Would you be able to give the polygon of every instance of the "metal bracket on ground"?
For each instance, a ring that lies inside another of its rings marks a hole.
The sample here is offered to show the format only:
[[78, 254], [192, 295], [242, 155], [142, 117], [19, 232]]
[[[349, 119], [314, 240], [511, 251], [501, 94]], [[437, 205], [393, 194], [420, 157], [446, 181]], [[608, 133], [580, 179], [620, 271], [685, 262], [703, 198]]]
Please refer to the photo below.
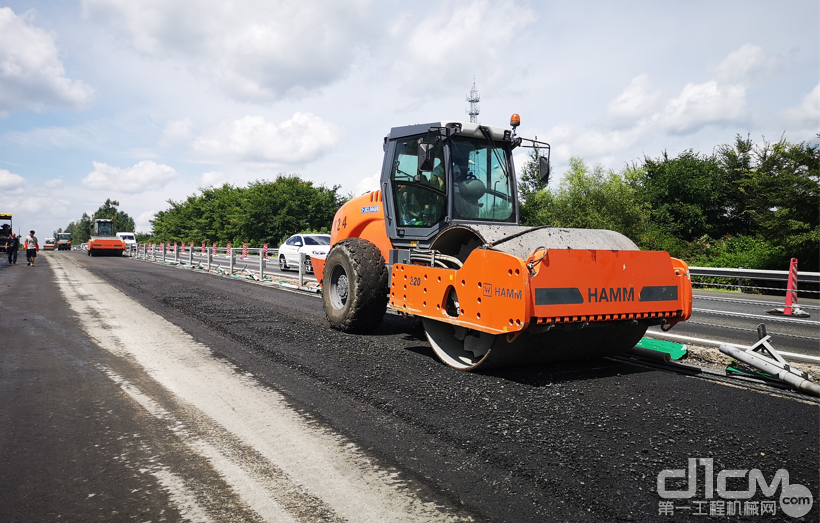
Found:
[[769, 343], [771, 336], [766, 333], [765, 324], [758, 324], [759, 341], [746, 350], [742, 350], [729, 344], [721, 344], [718, 350], [729, 356], [774, 377], [800, 391], [820, 397], [820, 386], [809, 381], [809, 377], [806, 373], [795, 370], [783, 358]]

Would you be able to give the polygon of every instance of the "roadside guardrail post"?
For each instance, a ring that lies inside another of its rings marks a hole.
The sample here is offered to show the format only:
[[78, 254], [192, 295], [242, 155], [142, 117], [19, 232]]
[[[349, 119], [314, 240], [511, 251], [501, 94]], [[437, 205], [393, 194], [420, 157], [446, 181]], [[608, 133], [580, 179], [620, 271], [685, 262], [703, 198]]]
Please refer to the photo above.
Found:
[[233, 250], [229, 248], [229, 275], [233, 275], [234, 271], [235, 255]]
[[[739, 277], [738, 276], [737, 283], [737, 290], [740, 294], [741, 293], [743, 292], [742, 287], [742, 279]], [[741, 270], [744, 268], [742, 267], [738, 267], [739, 270]]]
[[263, 256], [263, 253], [260, 249], [259, 256], [259, 267], [260, 281], [264, 281], [265, 256]]
[[166, 262], [167, 252], [167, 245], [163, 242], [161, 245], [162, 257], [162, 261], [165, 262]]
[[188, 262], [191, 267], [193, 266], [193, 243], [191, 243], [189, 251], [189, 258]]
[[306, 253], [299, 253], [299, 273], [298, 288], [301, 290], [304, 285], [304, 269], [306, 258]]
[[174, 242], [174, 261], [175, 263], [179, 263], [179, 247], [178, 247], [176, 242]]

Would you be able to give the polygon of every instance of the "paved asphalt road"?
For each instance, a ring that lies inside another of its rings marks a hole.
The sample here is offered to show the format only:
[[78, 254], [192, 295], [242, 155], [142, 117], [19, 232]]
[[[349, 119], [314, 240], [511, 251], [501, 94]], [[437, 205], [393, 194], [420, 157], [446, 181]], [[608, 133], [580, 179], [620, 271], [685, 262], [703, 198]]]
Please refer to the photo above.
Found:
[[[746, 346], [753, 345], [758, 339], [756, 327], [763, 322], [772, 338], [771, 342], [774, 348], [785, 352], [820, 357], [820, 300], [801, 298], [799, 303], [810, 316], [809, 318], [796, 318], [780, 315], [766, 314], [767, 310], [784, 308], [784, 297], [741, 294], [726, 292], [708, 291], [695, 289], [692, 317], [686, 322], [677, 325], [670, 331], [671, 335], [687, 336]], [[660, 328], [651, 328], [650, 332], [659, 334]]]
[[[698, 466], [695, 496], [674, 501], [675, 514], [659, 516], [658, 474], [665, 469], [686, 469], [690, 458], [713, 458], [715, 476], [723, 469], [759, 469], [768, 482], [780, 468], [788, 471], [789, 484], [807, 486], [816, 501], [804, 521], [818, 521], [819, 415], [817, 403], [732, 386], [619, 361], [601, 360], [469, 374], [452, 370], [437, 362], [416, 321], [390, 315], [372, 336], [352, 336], [329, 330], [318, 299], [230, 279], [127, 259], [85, 257], [78, 253], [46, 253], [49, 264], [0, 266], [0, 313], [7, 327], [0, 360], [0, 521], [534, 521], [681, 521], [707, 519], [693, 513], [721, 499], [705, 490], [704, 467]], [[776, 515], [720, 517], [729, 521], [789, 521], [775, 502]], [[730, 489], [747, 489], [746, 478], [728, 480]], [[667, 488], [685, 489], [685, 481], [669, 479]], [[777, 494], [768, 499], [758, 490], [754, 501], [778, 500]]]

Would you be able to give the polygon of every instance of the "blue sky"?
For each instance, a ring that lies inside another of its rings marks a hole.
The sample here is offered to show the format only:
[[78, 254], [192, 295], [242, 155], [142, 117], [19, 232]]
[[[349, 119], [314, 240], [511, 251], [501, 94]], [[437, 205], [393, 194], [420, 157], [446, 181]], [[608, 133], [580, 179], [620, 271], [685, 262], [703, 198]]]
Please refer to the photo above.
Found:
[[227, 182], [238, 185], [287, 173], [357, 194], [376, 187], [382, 159], [382, 139], [392, 126], [443, 120], [467, 120], [465, 96], [474, 79], [482, 96], [480, 122], [505, 127], [513, 111], [521, 115], [520, 135], [550, 141], [557, 174], [563, 173], [571, 155], [618, 170], [628, 163], [666, 151], [673, 155], [690, 148], [705, 153], [748, 132], [753, 139], [815, 140], [820, 128], [820, 9], [817, 1], [601, 2], [451, 1], [256, 1], [86, 0], [0, 3], [0, 212], [14, 212], [16, 230], [35, 229], [42, 238], [112, 198], [137, 221], [138, 230], [147, 230], [153, 214], [207, 186]]

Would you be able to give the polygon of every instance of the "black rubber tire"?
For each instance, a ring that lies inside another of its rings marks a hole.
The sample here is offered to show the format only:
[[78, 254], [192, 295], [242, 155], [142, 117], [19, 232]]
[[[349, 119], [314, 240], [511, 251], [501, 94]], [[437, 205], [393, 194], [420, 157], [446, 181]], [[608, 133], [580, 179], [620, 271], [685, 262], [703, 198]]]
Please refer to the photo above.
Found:
[[[388, 301], [388, 273], [386, 264], [380, 250], [371, 242], [358, 238], [352, 238], [340, 242], [333, 246], [327, 258], [323, 274], [323, 300], [326, 317], [334, 329], [349, 333], [366, 333], [375, 330], [381, 323], [385, 314]], [[343, 275], [346, 280], [347, 289], [343, 299], [339, 296], [343, 285], [339, 285], [339, 280]]]
[[280, 255], [279, 258], [279, 270], [283, 272], [289, 270], [286, 259], [284, 255]]

